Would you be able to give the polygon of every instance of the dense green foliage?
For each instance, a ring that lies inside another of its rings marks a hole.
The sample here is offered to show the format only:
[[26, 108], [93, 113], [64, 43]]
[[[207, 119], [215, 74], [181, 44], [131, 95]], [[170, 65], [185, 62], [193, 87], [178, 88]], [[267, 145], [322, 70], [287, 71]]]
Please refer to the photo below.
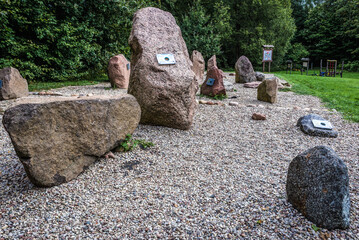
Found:
[[298, 30], [292, 44], [298, 43], [302, 44], [309, 52], [306, 56], [302, 54], [302, 57], [310, 57], [318, 66], [320, 59], [335, 59], [340, 62], [345, 61], [347, 70], [358, 71], [359, 67], [358, 55], [359, 51], [359, 0], [340, 0], [312, 1], [292, 0], [292, 6], [295, 11], [293, 15], [296, 20]]
[[131, 30], [133, 13], [142, 7], [155, 6], [172, 13], [180, 26], [189, 51], [199, 50], [207, 60], [211, 55], [216, 55], [220, 68], [233, 68], [236, 61], [242, 55], [248, 56], [255, 68], [261, 68], [262, 44], [271, 44], [275, 46], [272, 66], [277, 68], [290, 58], [297, 62], [303, 57], [309, 57], [317, 62], [321, 59], [331, 59], [344, 60], [348, 70], [357, 70], [359, 66], [359, 0], [221, 0], [215, 1], [205, 0], [88, 0], [0, 0], [0, 68], [10, 66], [18, 68], [24, 77], [30, 81], [64, 81], [79, 80], [105, 73], [109, 58], [114, 55], [121, 53], [130, 58], [130, 49], [128, 45], [128, 38]]
[[343, 78], [335, 77], [326, 77], [314, 76], [300, 75], [300, 72], [294, 72], [291, 74], [286, 74], [286, 72], [280, 72], [275, 74], [281, 78], [286, 80], [293, 85], [292, 90], [293, 91], [299, 94], [303, 94], [317, 96], [325, 103], [327, 107], [334, 109], [343, 113], [344, 117], [345, 118], [359, 123], [359, 73], [344, 73]]
[[119, 0], [115, 1], [101, 0], [68, 0], [64, 1], [50, 0], [0, 0], [0, 67], [11, 66], [18, 68], [26, 79], [40, 81], [59, 81], [75, 79], [90, 75], [95, 75], [104, 70], [110, 56], [120, 53], [130, 56], [130, 51], [127, 42], [131, 27], [133, 13], [139, 8], [149, 5], [148, 1], [135, 1]]

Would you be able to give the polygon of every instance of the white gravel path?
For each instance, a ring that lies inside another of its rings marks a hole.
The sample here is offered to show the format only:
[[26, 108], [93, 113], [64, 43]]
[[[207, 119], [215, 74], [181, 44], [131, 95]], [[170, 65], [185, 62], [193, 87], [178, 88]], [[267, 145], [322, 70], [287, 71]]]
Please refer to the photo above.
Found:
[[[239, 98], [222, 100], [225, 106], [199, 105], [192, 129], [187, 132], [164, 127], [140, 125], [134, 134], [134, 138], [150, 140], [156, 145], [148, 150], [137, 149], [128, 153], [115, 153], [116, 159], [101, 159], [76, 179], [60, 186], [44, 189], [34, 187], [29, 181], [4, 129], [0, 123], [0, 239], [190, 239], [194, 238], [207, 239], [359, 239], [359, 124], [343, 120], [339, 113], [327, 111], [316, 97], [297, 95], [291, 92], [279, 92], [279, 103], [273, 104], [256, 101], [256, 89], [246, 89], [235, 83], [237, 91], [228, 93], [229, 97], [235, 96]], [[351, 225], [349, 229], [329, 231], [322, 229], [316, 232], [311, 227], [312, 223], [308, 221], [286, 201], [285, 187], [287, 170], [290, 162], [296, 155], [316, 145], [326, 145], [332, 147], [348, 166], [350, 178], [351, 210]], [[306, 136], [295, 126], [298, 118], [310, 113], [316, 113], [331, 121], [339, 133], [339, 137], [335, 139]], [[105, 90], [109, 83], [92, 86], [62, 88], [53, 91], [68, 95], [77, 94], [117, 94], [120, 90]], [[265, 113], [267, 121], [250, 120], [253, 112]], [[0, 106], [0, 122], [2, 118], [1, 108], [7, 109], [15, 101], [1, 101]], [[231, 101], [239, 102], [240, 106], [228, 106]], [[228, 76], [228, 80], [233, 82], [234, 78]]]

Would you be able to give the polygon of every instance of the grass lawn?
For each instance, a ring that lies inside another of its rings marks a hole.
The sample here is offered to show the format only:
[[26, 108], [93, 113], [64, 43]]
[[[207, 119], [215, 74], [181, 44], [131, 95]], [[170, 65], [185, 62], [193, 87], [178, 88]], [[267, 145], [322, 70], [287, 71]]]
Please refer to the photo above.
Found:
[[95, 79], [87, 79], [75, 81], [70, 81], [50, 82], [30, 82], [29, 85], [29, 91], [39, 91], [53, 89], [65, 87], [70, 86], [75, 86], [94, 85], [103, 82], [107, 82], [109, 81], [107, 75], [104, 74], [94, 78]]
[[[328, 108], [335, 109], [343, 113], [344, 118], [355, 122], [359, 122], [359, 72], [351, 73], [343, 72], [343, 78], [338, 77], [326, 77], [314, 76], [300, 75], [300, 72], [292, 72], [292, 74], [288, 74], [284, 71], [279, 72], [273, 72], [276, 76], [287, 81], [294, 86], [290, 89], [296, 93], [300, 94], [317, 96], [323, 101]], [[310, 75], [313, 71], [309, 71]]]

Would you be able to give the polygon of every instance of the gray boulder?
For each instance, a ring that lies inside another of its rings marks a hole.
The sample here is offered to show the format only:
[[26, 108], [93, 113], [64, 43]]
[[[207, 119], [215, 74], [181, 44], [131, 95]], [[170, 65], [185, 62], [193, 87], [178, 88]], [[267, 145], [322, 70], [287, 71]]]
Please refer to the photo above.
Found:
[[0, 82], [1, 80], [0, 89], [0, 100], [5, 100], [18, 98], [25, 97], [29, 95], [28, 86], [26, 79], [24, 79], [16, 68], [8, 67], [7, 67], [0, 70]]
[[350, 221], [350, 207], [348, 170], [345, 164], [331, 148], [323, 146], [317, 146], [299, 155], [293, 159], [289, 166], [287, 178], [286, 189], [288, 201], [308, 219], [318, 226], [323, 228], [332, 229], [340, 228], [345, 229], [349, 227]]
[[261, 72], [255, 72], [256, 80], [257, 81], [261, 81], [265, 80], [265, 74]]
[[331, 130], [327, 129], [318, 128], [314, 127], [313, 122], [312, 124], [312, 119], [318, 120], [325, 121], [325, 119], [318, 115], [314, 114], [310, 114], [300, 118], [297, 122], [297, 126], [306, 134], [313, 136], [326, 137], [336, 138], [338, 136], [338, 132], [332, 129]]
[[79, 98], [74, 97], [68, 98], [60, 97], [40, 98], [32, 99], [32, 103], [20, 104], [5, 111], [3, 118], [3, 124], [11, 139], [17, 154], [30, 180], [37, 186], [46, 187], [54, 186], [74, 179], [98, 158], [119, 145], [121, 140], [125, 139], [126, 134], [132, 134], [140, 121], [140, 107], [135, 98], [127, 94], [116, 96], [98, 96]]
[[[141, 123], [146, 124], [163, 126], [180, 129], [189, 129], [192, 123], [197, 103], [195, 97], [199, 84], [195, 75], [192, 69], [192, 63], [189, 57], [188, 51], [180, 29], [171, 13], [163, 11], [157, 8], [148, 7], [137, 11], [134, 16], [133, 21], [133, 25], [129, 41], [132, 52], [131, 65], [132, 67], [128, 92], [135, 96], [141, 107]], [[175, 64], [170, 64], [160, 65], [157, 61], [156, 54], [173, 54], [175, 60]]]
[[241, 56], [238, 60], [235, 65], [235, 82], [238, 83], [244, 83], [256, 81], [256, 78], [254, 70], [252, 65], [248, 58], [244, 56]]

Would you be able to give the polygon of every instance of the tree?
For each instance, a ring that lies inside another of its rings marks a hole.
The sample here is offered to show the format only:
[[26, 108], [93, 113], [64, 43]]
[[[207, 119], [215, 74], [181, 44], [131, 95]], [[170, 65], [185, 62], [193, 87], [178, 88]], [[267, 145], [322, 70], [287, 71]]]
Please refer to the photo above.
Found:
[[79, 78], [100, 72], [105, 70], [109, 59], [112, 55], [123, 53], [130, 57], [130, 49], [127, 42], [131, 29], [133, 13], [138, 9], [147, 6], [156, 5], [154, 1], [139, 0], [135, 1], [119, 0], [88, 0], [84, 1], [74, 0], [59, 1], [53, 0], [32, 0], [12, 1], [0, 0], [0, 68], [10, 66], [18, 68], [27, 80], [46, 81], [59, 81]]
[[317, 61], [320, 59], [334, 59], [348, 61], [353, 61], [358, 60], [357, 55], [359, 52], [359, 2], [356, 0], [327, 0], [322, 4], [317, 6], [312, 10], [310, 12], [308, 18], [305, 23], [304, 35], [305, 37], [304, 44], [310, 52], [311, 58]]
[[256, 1], [248, 0], [237, 1], [233, 0], [227, 0], [230, 4], [233, 33], [230, 40], [226, 43], [225, 53], [227, 56], [227, 62], [229, 66], [233, 66], [237, 60], [242, 54], [249, 58], [253, 65], [257, 66], [261, 65], [262, 55], [262, 50], [261, 46], [265, 44], [270, 44], [275, 46], [273, 54], [274, 64], [281, 64], [284, 56], [289, 46], [290, 41], [294, 34], [295, 30], [294, 20], [291, 16], [291, 5], [289, 0], [260, 0]]

